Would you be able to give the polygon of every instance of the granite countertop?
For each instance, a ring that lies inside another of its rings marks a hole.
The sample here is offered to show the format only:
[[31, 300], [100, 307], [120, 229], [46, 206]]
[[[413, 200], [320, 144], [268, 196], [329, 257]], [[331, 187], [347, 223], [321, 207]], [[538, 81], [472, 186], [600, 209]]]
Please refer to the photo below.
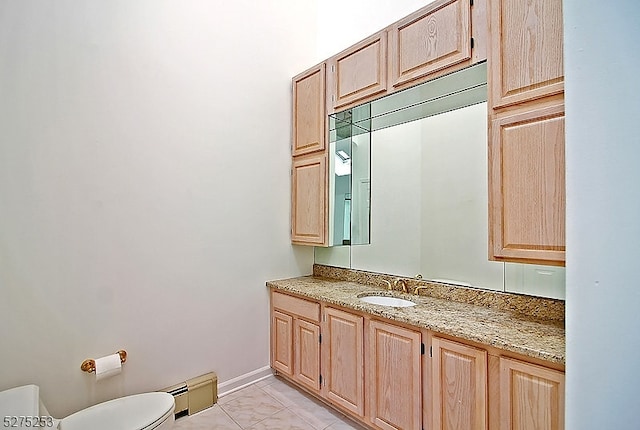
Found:
[[268, 287], [370, 314], [376, 316], [491, 346], [501, 349], [555, 363], [565, 364], [565, 330], [563, 321], [541, 319], [507, 310], [502, 310], [423, 295], [416, 295], [394, 291], [392, 295], [417, 302], [417, 306], [398, 308], [369, 304], [359, 300], [357, 296], [362, 293], [373, 292], [382, 295], [390, 294], [383, 288], [351, 281], [311, 276], [307, 276], [266, 282]]

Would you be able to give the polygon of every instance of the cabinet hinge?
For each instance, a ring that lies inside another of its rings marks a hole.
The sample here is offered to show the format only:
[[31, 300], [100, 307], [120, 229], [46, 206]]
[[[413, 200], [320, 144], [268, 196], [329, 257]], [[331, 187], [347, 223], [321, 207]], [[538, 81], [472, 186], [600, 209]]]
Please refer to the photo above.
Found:
[[470, 0], [470, 5], [473, 6], [474, 4], [474, 0]]
[[319, 343], [322, 343], [322, 336], [320, 333], [319, 338]]
[[322, 385], [323, 379], [321, 373], [319, 376], [319, 383], [321, 387]]
[[430, 346], [429, 351], [429, 357], [433, 357], [433, 351], [432, 346]]
[[421, 355], [425, 355], [425, 344], [423, 343], [421, 343]]
[[470, 41], [470, 44], [472, 50], [474, 47], [474, 38], [472, 37]]

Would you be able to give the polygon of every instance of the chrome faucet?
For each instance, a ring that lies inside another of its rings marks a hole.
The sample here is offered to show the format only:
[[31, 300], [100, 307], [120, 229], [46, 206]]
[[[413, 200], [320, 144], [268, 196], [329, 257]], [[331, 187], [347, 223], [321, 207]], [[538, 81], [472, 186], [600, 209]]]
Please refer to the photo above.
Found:
[[402, 291], [406, 293], [408, 292], [406, 283], [403, 279], [397, 278], [394, 282], [394, 286], [397, 287], [400, 285], [402, 287]]

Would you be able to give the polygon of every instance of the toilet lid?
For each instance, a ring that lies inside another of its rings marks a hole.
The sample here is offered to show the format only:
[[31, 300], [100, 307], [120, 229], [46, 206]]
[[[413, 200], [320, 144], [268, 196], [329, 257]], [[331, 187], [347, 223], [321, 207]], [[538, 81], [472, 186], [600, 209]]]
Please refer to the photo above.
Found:
[[152, 392], [124, 397], [98, 404], [73, 414], [65, 418], [60, 422], [59, 429], [64, 430], [150, 430], [158, 426], [173, 414], [175, 405], [173, 396], [163, 392]]

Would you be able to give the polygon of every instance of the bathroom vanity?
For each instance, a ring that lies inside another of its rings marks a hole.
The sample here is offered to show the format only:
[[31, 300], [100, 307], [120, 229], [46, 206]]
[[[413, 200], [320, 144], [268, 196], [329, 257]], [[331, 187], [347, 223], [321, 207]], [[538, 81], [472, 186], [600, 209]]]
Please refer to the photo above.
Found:
[[[382, 429], [447, 429], [451, 428], [505, 430], [523, 428], [562, 429], [564, 420], [564, 366], [565, 358], [564, 305], [562, 301], [478, 290], [409, 279], [405, 280], [409, 294], [398, 290], [389, 291], [386, 281], [393, 283], [395, 277], [316, 265], [313, 276], [266, 282], [271, 291], [271, 366], [277, 374], [367, 426]], [[364, 295], [392, 296], [415, 302], [415, 306], [399, 307], [370, 304], [359, 299]], [[410, 293], [421, 285], [418, 295]]]
[[564, 298], [565, 230], [564, 127], [564, 92], [561, 0], [437, 0], [293, 78], [293, 105], [291, 243], [316, 246], [313, 276], [266, 282], [271, 291], [271, 365], [277, 374], [373, 429], [562, 430], [564, 425], [564, 374], [565, 366], [564, 301], [539, 297]]

